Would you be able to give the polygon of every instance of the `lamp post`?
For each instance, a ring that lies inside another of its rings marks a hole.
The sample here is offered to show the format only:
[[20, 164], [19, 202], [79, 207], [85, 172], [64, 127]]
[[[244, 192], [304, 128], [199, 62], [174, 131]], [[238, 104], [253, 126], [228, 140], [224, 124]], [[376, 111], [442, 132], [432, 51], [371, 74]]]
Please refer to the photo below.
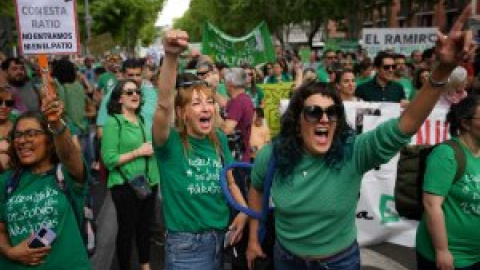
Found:
[[85, 19], [86, 33], [87, 37], [86, 40], [87, 40], [85, 48], [86, 48], [86, 54], [89, 55], [89, 50], [87, 45], [91, 38], [91, 27], [93, 23], [92, 17], [90, 16], [89, 9], [89, 0], [85, 0]]

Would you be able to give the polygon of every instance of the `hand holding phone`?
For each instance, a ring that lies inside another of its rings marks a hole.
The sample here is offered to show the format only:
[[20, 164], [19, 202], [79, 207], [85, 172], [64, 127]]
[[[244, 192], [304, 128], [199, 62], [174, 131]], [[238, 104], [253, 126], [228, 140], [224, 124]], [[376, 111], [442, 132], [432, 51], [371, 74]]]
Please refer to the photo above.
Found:
[[28, 244], [29, 248], [33, 248], [48, 247], [52, 244], [56, 237], [56, 234], [50, 229], [45, 225], [43, 225], [34, 235], [33, 237]]

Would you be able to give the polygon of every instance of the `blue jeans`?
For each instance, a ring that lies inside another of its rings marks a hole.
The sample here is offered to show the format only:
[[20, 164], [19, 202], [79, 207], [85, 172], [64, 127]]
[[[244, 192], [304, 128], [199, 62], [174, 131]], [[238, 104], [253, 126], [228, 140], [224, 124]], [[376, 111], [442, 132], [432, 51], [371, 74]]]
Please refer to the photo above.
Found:
[[291, 253], [281, 246], [279, 242], [277, 241], [274, 248], [274, 260], [275, 270], [325, 270], [329, 269], [334, 270], [360, 270], [360, 255], [358, 243], [356, 241], [349, 247], [337, 254], [325, 259], [305, 259]]
[[166, 270], [221, 270], [223, 266], [222, 256], [224, 236], [225, 232], [223, 231], [209, 231], [201, 233], [175, 232], [168, 231], [167, 233], [165, 250], [166, 254]]

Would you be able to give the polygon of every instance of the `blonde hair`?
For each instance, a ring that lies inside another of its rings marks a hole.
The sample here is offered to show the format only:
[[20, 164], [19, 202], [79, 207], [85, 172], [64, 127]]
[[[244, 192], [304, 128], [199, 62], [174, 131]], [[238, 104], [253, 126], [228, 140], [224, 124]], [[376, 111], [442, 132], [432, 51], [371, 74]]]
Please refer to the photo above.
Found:
[[[176, 115], [175, 120], [175, 126], [179, 132], [180, 136], [184, 149], [185, 155], [191, 150], [188, 141], [187, 122], [183, 119], [185, 118], [178, 115], [180, 109], [184, 112], [184, 108], [192, 102], [193, 96], [195, 92], [199, 94], [202, 93], [208, 98], [215, 98], [215, 91], [208, 87], [204, 85], [194, 85], [184, 88], [179, 88], [175, 97], [175, 101], [174, 102]], [[212, 142], [218, 155], [222, 155], [222, 153], [219, 139], [215, 131], [215, 126], [208, 135], [209, 140]], [[214, 117], [215, 115], [211, 116]]]

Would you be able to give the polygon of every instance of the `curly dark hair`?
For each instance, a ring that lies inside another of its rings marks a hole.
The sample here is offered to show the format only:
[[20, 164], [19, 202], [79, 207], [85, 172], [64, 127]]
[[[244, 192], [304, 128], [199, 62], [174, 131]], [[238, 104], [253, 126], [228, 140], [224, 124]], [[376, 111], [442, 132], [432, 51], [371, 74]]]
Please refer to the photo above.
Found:
[[450, 124], [449, 131], [451, 136], [457, 136], [466, 131], [464, 126], [462, 124], [462, 120], [466, 120], [471, 121], [474, 116], [477, 109], [480, 105], [480, 96], [476, 95], [471, 95], [462, 100], [456, 104], [452, 104], [446, 117], [446, 122]]
[[[108, 102], [107, 106], [107, 110], [108, 114], [112, 116], [114, 114], [122, 114], [122, 105], [119, 101], [121, 96], [123, 92], [123, 89], [126, 83], [132, 83], [136, 85], [140, 90], [140, 88], [134, 80], [130, 79], [124, 79], [126, 80], [122, 80], [118, 81], [114, 88], [110, 91], [112, 91], [109, 102]], [[140, 106], [135, 110], [135, 114], [139, 114], [141, 110], [143, 103], [143, 99], [141, 99]]]
[[34, 111], [27, 111], [19, 116], [16, 120], [12, 129], [9, 135], [11, 143], [9, 147], [8, 152], [10, 159], [11, 168], [14, 170], [24, 167], [21, 163], [19, 158], [16, 152], [13, 141], [13, 134], [17, 129], [18, 124], [23, 120], [27, 119], [31, 119], [35, 120], [40, 124], [41, 130], [45, 132], [47, 139], [46, 146], [47, 144], [48, 151], [47, 155], [50, 155], [50, 159], [52, 164], [56, 164], [60, 162], [59, 158], [56, 153], [54, 144], [53, 142], [54, 140], [52, 132], [48, 129], [48, 123], [46, 117], [42, 113]]
[[295, 91], [290, 100], [289, 106], [281, 119], [281, 128], [280, 133], [273, 139], [273, 153], [276, 157], [277, 168], [280, 175], [284, 177], [292, 173], [296, 165], [299, 163], [304, 152], [302, 139], [299, 133], [300, 125], [300, 119], [304, 106], [304, 101], [313, 95], [318, 94], [332, 99], [339, 108], [339, 116], [331, 147], [325, 155], [325, 159], [328, 167], [338, 170], [345, 156], [345, 150], [347, 146], [346, 142], [348, 138], [354, 135], [354, 131], [347, 125], [345, 112], [343, 104], [338, 94], [324, 83], [320, 82], [314, 82], [303, 85]]

